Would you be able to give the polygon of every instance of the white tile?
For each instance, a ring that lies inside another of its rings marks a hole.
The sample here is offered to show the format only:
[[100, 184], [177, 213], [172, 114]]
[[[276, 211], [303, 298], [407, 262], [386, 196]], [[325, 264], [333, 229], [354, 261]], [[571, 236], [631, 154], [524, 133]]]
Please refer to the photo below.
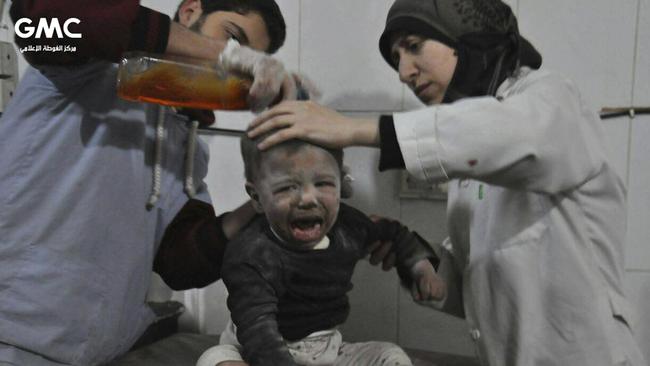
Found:
[[650, 154], [650, 119], [649, 115], [636, 117], [632, 122], [629, 175], [628, 192], [628, 226], [626, 260], [626, 268], [635, 269], [650, 270], [650, 162], [648, 158]]
[[634, 101], [634, 106], [650, 106], [650, 0], [640, 0], [638, 37], [637, 44], [636, 74], [635, 78]]
[[516, 16], [518, 16], [519, 4], [519, 0], [505, 0], [504, 2], [510, 6], [513, 12]]
[[401, 208], [401, 221], [411, 229], [416, 231], [425, 239], [432, 242], [441, 242], [448, 234], [446, 226], [447, 222], [446, 217], [446, 201], [442, 200], [403, 199], [400, 200]]
[[400, 210], [397, 195], [399, 184], [399, 172], [393, 171], [378, 173], [378, 168], [379, 152], [377, 149], [365, 148], [349, 148], [345, 150], [345, 164], [350, 167], [350, 172], [354, 179], [353, 185], [354, 195], [347, 202], [367, 213], [389, 216], [395, 218], [399, 218]]
[[399, 309], [400, 313], [399, 324], [399, 338], [398, 343], [403, 347], [421, 350], [468, 356], [474, 356], [474, 346], [469, 336], [468, 328], [464, 319], [454, 317], [433, 309], [415, 304], [412, 299], [410, 293], [405, 290], [401, 290], [399, 296]]
[[243, 161], [240, 154], [240, 148], [239, 137], [235, 136], [213, 135], [202, 135], [201, 137], [207, 142], [210, 147], [210, 157], [207, 176], [205, 180], [212, 198], [213, 204], [217, 214], [233, 209], [245, 202], [248, 198], [244, 188], [245, 181], [244, 174]]
[[353, 110], [400, 110], [402, 105], [402, 89], [396, 72], [385, 63], [378, 49], [378, 40], [383, 28], [388, 10], [392, 0], [338, 0], [322, 1], [302, 0], [300, 55], [301, 71], [312, 77], [323, 92], [322, 102], [338, 109]]
[[636, 315], [636, 323], [633, 325], [637, 341], [644, 355], [646, 361], [650, 362], [650, 312], [648, 312], [648, 304], [650, 304], [650, 272], [626, 272], [625, 287], [627, 296], [632, 305]]
[[[397, 325], [398, 278], [394, 270], [384, 273], [380, 268], [372, 266], [365, 260], [358, 264], [353, 279], [354, 288], [349, 295], [351, 307], [351, 312], [348, 320], [342, 328], [344, 338], [350, 341], [377, 340], [396, 341]], [[381, 173], [377, 172], [378, 156], [378, 151], [374, 149], [362, 148], [350, 148], [345, 150], [345, 163], [350, 167], [350, 171], [355, 180], [353, 181], [354, 196], [346, 202], [368, 214], [374, 214], [399, 219], [399, 202], [397, 198], [398, 176], [395, 172]]]
[[394, 270], [387, 272], [382, 271], [380, 267], [372, 266], [365, 260], [358, 263], [352, 281], [354, 286], [349, 295], [351, 310], [347, 321], [341, 328], [344, 340], [353, 342], [374, 340], [396, 342], [398, 289], [398, 277]]
[[185, 310], [179, 319], [179, 331], [186, 332], [208, 334], [219, 334], [224, 330], [225, 326], [230, 318], [230, 313], [227, 307], [227, 292], [225, 286], [221, 280], [204, 288], [173, 292], [172, 299], [183, 303], [185, 307]]
[[571, 1], [559, 0], [519, 0], [519, 23], [521, 31], [540, 51], [544, 59], [542, 67], [558, 71], [576, 82], [585, 99], [597, 110], [604, 106], [628, 105], [631, 101], [631, 89], [637, 0], [575, 0]]
[[209, 127], [212, 127], [242, 131], [245, 131], [250, 122], [256, 117], [252, 112], [248, 111], [215, 111], [215, 123]]
[[[456, 318], [432, 309], [418, 305], [414, 303], [409, 292], [402, 290], [399, 294], [399, 344], [405, 347], [429, 351], [440, 352], [470, 356], [474, 356], [474, 347], [469, 336], [467, 325], [463, 319]], [[404, 224], [408, 225], [410, 229], [415, 230], [429, 242], [441, 242], [447, 236], [446, 219], [446, 201], [401, 199], [401, 219]]]

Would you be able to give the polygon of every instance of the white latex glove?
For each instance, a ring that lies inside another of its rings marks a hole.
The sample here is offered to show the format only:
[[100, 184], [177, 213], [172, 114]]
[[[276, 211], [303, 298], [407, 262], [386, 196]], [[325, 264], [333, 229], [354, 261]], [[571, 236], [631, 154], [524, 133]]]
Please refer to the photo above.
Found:
[[230, 39], [221, 53], [219, 57], [219, 62], [228, 70], [236, 70], [252, 75], [254, 80], [249, 92], [249, 105], [254, 112], [258, 112], [269, 106], [272, 102], [282, 100], [295, 100], [297, 95], [296, 83], [293, 77], [286, 72], [281, 62], [264, 53], [248, 47], [242, 46], [234, 39]]

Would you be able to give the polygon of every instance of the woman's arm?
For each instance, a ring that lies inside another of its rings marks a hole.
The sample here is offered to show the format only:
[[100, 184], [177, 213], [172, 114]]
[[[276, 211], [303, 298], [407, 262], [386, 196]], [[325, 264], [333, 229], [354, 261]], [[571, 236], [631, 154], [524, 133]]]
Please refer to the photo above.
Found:
[[379, 125], [378, 118], [351, 118], [311, 101], [286, 101], [263, 113], [252, 121], [249, 127], [249, 137], [256, 138], [277, 129], [277, 131], [264, 138], [258, 147], [265, 149], [284, 141], [297, 138], [332, 148], [342, 148], [350, 146], [360, 146], [379, 147]]
[[[554, 75], [539, 72], [520, 82], [515, 93], [501, 101], [493, 97], [466, 98], [455, 103], [430, 107], [408, 112], [396, 113], [392, 116], [396, 139], [406, 167], [416, 177], [434, 182], [457, 178], [471, 178], [510, 188], [529, 190], [553, 194], [572, 188], [584, 182], [599, 171], [605, 162], [601, 129], [597, 115], [585, 108], [575, 87], [566, 80]], [[282, 104], [260, 115], [252, 122], [249, 136], [256, 137], [274, 129], [279, 129], [263, 140], [259, 148], [264, 148], [292, 138], [297, 138], [332, 147], [365, 146], [381, 146], [384, 154], [386, 133], [380, 133], [379, 121], [371, 119], [352, 119], [310, 102], [295, 102]], [[393, 162], [384, 168], [399, 167], [399, 162]]]
[[454, 178], [470, 178], [509, 188], [554, 194], [572, 189], [580, 185], [599, 172], [606, 162], [601, 124], [594, 112], [586, 109], [576, 89], [570, 82], [555, 75], [538, 71], [519, 81], [501, 101], [492, 97], [467, 98], [454, 103], [407, 112], [394, 114], [394, 124], [407, 169], [416, 177], [433, 182]]

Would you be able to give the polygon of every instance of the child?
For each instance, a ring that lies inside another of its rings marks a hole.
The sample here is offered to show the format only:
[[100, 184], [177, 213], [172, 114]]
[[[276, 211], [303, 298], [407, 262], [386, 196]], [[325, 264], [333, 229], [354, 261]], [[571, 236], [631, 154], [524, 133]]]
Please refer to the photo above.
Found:
[[243, 365], [243, 359], [252, 366], [267, 365], [279, 366], [290, 365], [411, 365], [409, 358], [397, 345], [381, 342], [353, 344], [343, 343], [336, 327], [345, 322], [349, 312], [347, 293], [352, 287], [351, 278], [356, 262], [366, 255], [368, 245], [378, 240], [393, 240], [399, 275], [404, 282], [412, 284], [416, 300], [441, 299], [445, 291], [444, 285], [437, 277], [429, 259], [436, 261], [435, 255], [420, 237], [395, 221], [383, 219], [376, 224], [359, 211], [340, 202], [342, 150], [333, 151], [297, 140], [289, 141], [263, 152], [258, 150], [254, 141], [243, 137], [242, 146], [247, 182], [245, 187], [259, 213], [263, 213], [231, 241], [225, 254], [222, 276], [229, 292], [228, 304], [236, 331], [230, 325], [220, 340], [222, 344], [205, 352], [198, 365]]

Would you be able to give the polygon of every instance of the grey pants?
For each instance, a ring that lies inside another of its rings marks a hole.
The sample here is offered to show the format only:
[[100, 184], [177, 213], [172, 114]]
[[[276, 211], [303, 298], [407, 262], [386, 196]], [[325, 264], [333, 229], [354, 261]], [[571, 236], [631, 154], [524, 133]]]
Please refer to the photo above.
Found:
[[[337, 330], [327, 330], [314, 333], [299, 341], [287, 343], [289, 351], [296, 362], [301, 365], [310, 366], [412, 366], [410, 359], [399, 346], [386, 342], [374, 342], [352, 343], [342, 342], [341, 333]], [[220, 345], [211, 348], [203, 353], [196, 366], [214, 366], [225, 361], [243, 361], [240, 354], [241, 346], [235, 337], [236, 331], [234, 324], [230, 321], [221, 336]]]

